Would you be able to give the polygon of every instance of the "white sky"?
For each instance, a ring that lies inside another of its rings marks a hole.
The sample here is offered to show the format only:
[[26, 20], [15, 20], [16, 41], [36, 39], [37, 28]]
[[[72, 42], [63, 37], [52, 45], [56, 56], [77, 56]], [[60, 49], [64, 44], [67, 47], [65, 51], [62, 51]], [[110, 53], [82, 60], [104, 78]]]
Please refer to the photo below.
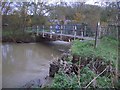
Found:
[[[9, 1], [16, 1], [16, 2], [25, 2], [25, 1], [28, 1], [29, 2], [29, 1], [40, 2], [42, 1], [44, 2], [44, 1], [49, 3], [55, 3], [55, 2], [59, 2], [62, 1], [62, 2], [86, 2], [86, 4], [91, 4], [94, 5], [95, 2], [99, 2], [99, 4], [98, 5], [100, 5], [100, 3], [106, 2], [107, 1], [107, 2], [117, 2], [117, 1], [120, 1], [120, 0], [9, 0]], [[8, 0], [2, 0], [2, 1], [8, 1]], [[1, 0], [0, 0], [1, 1]]]
[[[99, 5], [104, 5], [105, 3], [103, 2], [115, 2], [120, 1], [120, 0], [44, 0], [43, 1], [47, 1], [50, 5], [50, 3], [61, 2], [59, 1], [66, 2], [85, 2], [86, 4]], [[35, 0], [38, 1], [42, 1], [42, 0]], [[97, 2], [99, 3], [94, 3]]]
[[55, 2], [61, 2], [59, 1], [68, 2], [85, 2], [91, 4], [93, 4], [95, 2], [105, 2], [105, 1], [109, 2], [113, 2], [120, 1], [120, 0], [34, 0], [37, 1], [42, 1]]
[[[85, 2], [87, 4], [98, 5], [103, 5], [105, 1], [106, 2], [115, 2], [120, 1], [120, 0], [34, 0], [37, 1], [47, 1], [50, 5], [50, 3], [61, 2], [59, 1], [66, 2]], [[95, 4], [95, 2], [99, 2], [97, 3]]]

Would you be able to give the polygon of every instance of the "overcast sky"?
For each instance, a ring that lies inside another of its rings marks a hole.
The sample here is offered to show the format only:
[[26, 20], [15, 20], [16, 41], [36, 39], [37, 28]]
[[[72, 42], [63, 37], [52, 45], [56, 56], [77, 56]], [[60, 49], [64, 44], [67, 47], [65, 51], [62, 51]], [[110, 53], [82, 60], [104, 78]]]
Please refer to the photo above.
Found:
[[[115, 2], [120, 1], [120, 0], [8, 0], [11, 1], [23, 2], [27, 1], [28, 3], [30, 1], [39, 2], [43, 1], [44, 3], [44, 1], [50, 3], [61, 2], [59, 1], [66, 2], [86, 2], [86, 4], [95, 4], [95, 2], [99, 2], [97, 3], [100, 4], [104, 2]], [[7, 0], [1, 0], [4, 1], [9, 1]]]
[[[53, 3], [62, 1], [63, 2], [85, 2], [86, 4], [99, 5], [104, 5], [105, 3], [103, 2], [115, 2], [120, 1], [120, 0], [43, 0], [43, 1], [47, 1], [49, 3]], [[37, 1], [41, 1], [42, 0], [35, 0]], [[94, 3], [97, 2], [99, 3]]]
[[38, 1], [42, 1], [55, 2], [61, 2], [59, 1], [68, 2], [85, 2], [90, 4], [94, 4], [94, 2], [99, 2], [99, 3], [108, 1], [106, 2], [113, 2], [120, 1], [120, 0], [35, 0]]

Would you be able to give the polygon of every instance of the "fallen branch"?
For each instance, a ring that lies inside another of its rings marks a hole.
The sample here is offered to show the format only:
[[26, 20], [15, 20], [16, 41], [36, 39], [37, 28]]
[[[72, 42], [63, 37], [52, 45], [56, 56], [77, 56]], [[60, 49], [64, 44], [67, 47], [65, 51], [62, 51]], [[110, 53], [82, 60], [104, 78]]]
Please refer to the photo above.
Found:
[[104, 69], [104, 70], [93, 79], [86, 87], [83, 88], [88, 88], [89, 85], [95, 80], [102, 74], [107, 70], [108, 66]]

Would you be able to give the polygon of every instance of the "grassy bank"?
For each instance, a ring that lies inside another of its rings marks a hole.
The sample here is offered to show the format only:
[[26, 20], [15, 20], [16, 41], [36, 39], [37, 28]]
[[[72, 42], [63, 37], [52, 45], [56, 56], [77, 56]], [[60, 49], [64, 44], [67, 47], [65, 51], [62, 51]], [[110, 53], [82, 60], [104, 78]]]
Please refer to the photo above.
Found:
[[[120, 83], [119, 80], [116, 84], [115, 78], [115, 74], [113, 72], [109, 71], [106, 72], [108, 73], [102, 73], [106, 70], [111, 70], [106, 68], [109, 66], [113, 68], [111, 69], [115, 69], [116, 62], [117, 58], [117, 47], [118, 41], [109, 37], [103, 37], [100, 41], [99, 46], [98, 44], [97, 48], [94, 48], [94, 42], [92, 41], [87, 41], [81, 42], [78, 40], [73, 41], [72, 48], [71, 46], [71, 51], [72, 55], [76, 55], [82, 58], [83, 58], [84, 61], [78, 62], [80, 63], [85, 61], [87, 57], [88, 58], [92, 58], [92, 64], [89, 63], [79, 70], [77, 71], [79, 72], [78, 75], [77, 75], [73, 73], [72, 75], [68, 75], [63, 71], [59, 71], [55, 76], [52, 85], [49, 87], [56, 88], [111, 88], [120, 87], [118, 84]], [[92, 65], [97, 64], [100, 63], [101, 67], [105, 66], [104, 71], [103, 69], [100, 73], [96, 73], [94, 67], [90, 68], [91, 66]], [[72, 59], [69, 56], [69, 61], [70, 63]]]
[[73, 44], [71, 48], [72, 50], [72, 54], [79, 55], [81, 57], [87, 57], [96, 58], [100, 58], [106, 62], [106, 63], [111, 62], [114, 67], [115, 65], [115, 63], [117, 59], [117, 53], [118, 45], [118, 41], [114, 39], [107, 37], [102, 37], [104, 38], [100, 39], [100, 43], [98, 44], [97, 48], [94, 48], [94, 42], [92, 41], [79, 42], [79, 40], [77, 40], [73, 41]]

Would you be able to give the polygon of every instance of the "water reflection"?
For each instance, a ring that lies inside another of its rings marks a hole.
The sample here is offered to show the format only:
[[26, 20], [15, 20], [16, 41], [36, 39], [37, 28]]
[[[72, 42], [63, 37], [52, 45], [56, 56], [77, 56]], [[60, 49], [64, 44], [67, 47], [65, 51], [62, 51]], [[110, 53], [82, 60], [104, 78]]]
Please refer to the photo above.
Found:
[[30, 80], [38, 77], [42, 77], [48, 74], [49, 61], [54, 59], [53, 58], [51, 55], [53, 54], [53, 55], [56, 59], [60, 54], [52, 45], [38, 44], [34, 43], [36, 44], [3, 44], [2, 47], [2, 69], [3, 78], [2, 76], [3, 82], [2, 80], [3, 88], [13, 88], [18, 87], [26, 82]]

